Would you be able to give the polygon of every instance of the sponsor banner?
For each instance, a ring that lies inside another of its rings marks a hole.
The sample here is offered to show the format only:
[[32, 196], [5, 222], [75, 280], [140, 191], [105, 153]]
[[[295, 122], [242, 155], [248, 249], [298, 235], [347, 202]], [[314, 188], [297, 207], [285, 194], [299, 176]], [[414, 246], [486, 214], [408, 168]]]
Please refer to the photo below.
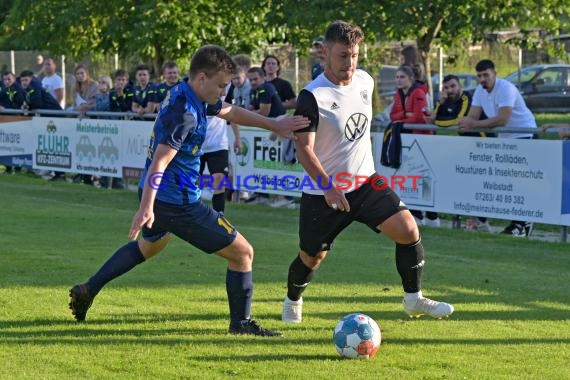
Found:
[[32, 119], [29, 117], [12, 117], [8, 118], [4, 117], [0, 119], [0, 163], [11, 166], [32, 167], [32, 153], [34, 149], [34, 131], [32, 125]]
[[39, 117], [33, 119], [34, 129], [36, 133], [36, 144], [33, 156], [33, 162], [34, 168], [104, 176], [122, 177], [122, 129], [119, 125], [120, 121], [104, 119], [87, 119], [53, 118]]
[[[402, 166], [397, 170], [381, 166], [378, 155], [375, 161], [377, 170], [384, 175], [421, 175], [417, 188], [396, 187], [394, 190], [411, 209], [477, 216], [481, 216], [512, 220], [522, 220], [554, 224], [560, 224], [563, 207], [561, 203], [563, 187], [562, 178], [562, 141], [441, 136], [402, 134]], [[376, 152], [381, 152], [381, 138], [376, 138], [377, 145]]]
[[570, 225], [570, 140], [562, 141], [563, 146], [562, 161], [562, 180], [561, 201], [562, 225]]
[[132, 121], [125, 120], [117, 122], [122, 132], [122, 144], [121, 149], [122, 155], [121, 160], [123, 167], [144, 169], [144, 167], [148, 153], [148, 149], [154, 123], [153, 121]]
[[282, 162], [282, 141], [278, 138], [272, 138], [269, 132], [256, 128], [240, 127], [241, 145], [241, 154], [231, 153], [231, 158], [233, 169], [233, 185], [235, 189], [285, 195], [300, 196], [301, 192], [300, 188], [304, 177], [304, 171], [299, 163], [288, 165]]

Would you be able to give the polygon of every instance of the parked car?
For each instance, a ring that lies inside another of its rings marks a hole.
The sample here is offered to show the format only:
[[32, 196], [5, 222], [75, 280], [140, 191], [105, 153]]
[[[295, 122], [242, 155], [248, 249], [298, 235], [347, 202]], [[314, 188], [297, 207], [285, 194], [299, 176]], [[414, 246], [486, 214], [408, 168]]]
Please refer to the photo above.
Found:
[[564, 64], [551, 64], [549, 65], [538, 65], [525, 67], [519, 71], [510, 74], [504, 78], [516, 85], [519, 89], [525, 101], [528, 108], [533, 112], [566, 113], [570, 112], [570, 65]]

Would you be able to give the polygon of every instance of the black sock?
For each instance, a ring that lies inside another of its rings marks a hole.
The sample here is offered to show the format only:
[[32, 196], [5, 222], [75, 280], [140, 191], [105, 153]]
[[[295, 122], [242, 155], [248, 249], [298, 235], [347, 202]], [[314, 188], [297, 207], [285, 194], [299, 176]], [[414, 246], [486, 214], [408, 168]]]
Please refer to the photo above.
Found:
[[214, 194], [212, 200], [212, 208], [216, 211], [220, 212], [224, 212], [225, 204], [225, 193], [220, 193], [218, 194]]
[[92, 295], [96, 295], [107, 283], [127, 272], [139, 264], [145, 261], [144, 257], [139, 248], [137, 241], [131, 241], [117, 250], [104, 264], [95, 275], [91, 277], [88, 281], [89, 288]]
[[308, 286], [314, 275], [314, 270], [308, 267], [304, 264], [298, 255], [295, 260], [294, 259], [289, 268], [288, 279], [288, 288], [287, 297], [292, 301], [298, 301], [306, 288]]
[[231, 327], [239, 327], [242, 321], [250, 319], [250, 314], [253, 291], [252, 272], [239, 272], [228, 269], [226, 277], [226, 287], [230, 312]]
[[402, 244], [396, 243], [396, 264], [399, 275], [400, 274], [404, 291], [408, 293], [415, 293], [421, 291], [421, 279], [424, 263], [423, 247], [420, 238], [416, 243], [408, 244]]

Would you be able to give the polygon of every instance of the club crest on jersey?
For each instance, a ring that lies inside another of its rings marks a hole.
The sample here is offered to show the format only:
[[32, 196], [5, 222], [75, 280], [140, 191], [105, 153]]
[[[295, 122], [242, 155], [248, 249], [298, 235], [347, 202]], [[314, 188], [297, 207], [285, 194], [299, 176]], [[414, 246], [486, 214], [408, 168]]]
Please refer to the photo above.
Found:
[[370, 104], [370, 101], [369, 96], [367, 90], [364, 90], [360, 92], [361, 97], [365, 105], [366, 104]]
[[359, 139], [364, 135], [367, 130], [368, 126], [368, 118], [365, 114], [361, 113], [353, 113], [348, 119], [345, 125], [345, 137], [350, 141], [355, 141]]

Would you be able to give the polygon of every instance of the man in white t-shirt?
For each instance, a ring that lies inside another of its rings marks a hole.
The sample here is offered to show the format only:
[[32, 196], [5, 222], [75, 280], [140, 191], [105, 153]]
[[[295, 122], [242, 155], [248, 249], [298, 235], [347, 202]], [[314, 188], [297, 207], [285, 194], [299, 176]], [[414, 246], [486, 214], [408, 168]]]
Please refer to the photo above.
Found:
[[[299, 324], [302, 320], [302, 294], [311, 281], [315, 271], [326, 257], [336, 237], [355, 220], [365, 224], [377, 233], [382, 232], [396, 243], [396, 266], [401, 278], [404, 291], [404, 311], [411, 316], [429, 315], [436, 318], [446, 317], [453, 313], [453, 305], [424, 298], [421, 289], [421, 280], [424, 263], [424, 252], [418, 228], [412, 215], [406, 206], [375, 171], [370, 134], [370, 124], [372, 120], [372, 98], [374, 90], [374, 79], [366, 72], [357, 68], [360, 42], [364, 39], [360, 27], [341, 21], [335, 21], [328, 26], [324, 39], [325, 71], [299, 93], [295, 114], [307, 117], [311, 123], [308, 127], [295, 133], [298, 138], [296, 145], [298, 161], [305, 170], [300, 207], [299, 225], [300, 251], [288, 269], [287, 294], [283, 303], [282, 321]], [[353, 250], [349, 254], [359, 254]]]
[[[496, 77], [495, 64], [490, 60], [486, 59], [478, 62], [475, 68], [479, 82], [474, 94], [471, 107], [466, 117], [458, 121], [458, 132], [468, 132], [475, 128], [492, 128], [497, 127], [520, 128], [537, 128], [534, 116], [528, 108], [516, 86], [504, 79]], [[518, 237], [528, 237], [531, 233], [534, 225], [530, 222], [520, 221], [513, 221], [501, 232]], [[533, 139], [533, 133], [498, 133], [499, 138]], [[487, 115], [487, 119], [479, 120], [482, 111]]]
[[55, 98], [63, 109], [65, 109], [64, 90], [64, 83], [62, 79], [56, 72], [56, 65], [53, 58], [49, 57], [44, 59], [43, 68], [44, 77], [42, 79], [42, 87]]

